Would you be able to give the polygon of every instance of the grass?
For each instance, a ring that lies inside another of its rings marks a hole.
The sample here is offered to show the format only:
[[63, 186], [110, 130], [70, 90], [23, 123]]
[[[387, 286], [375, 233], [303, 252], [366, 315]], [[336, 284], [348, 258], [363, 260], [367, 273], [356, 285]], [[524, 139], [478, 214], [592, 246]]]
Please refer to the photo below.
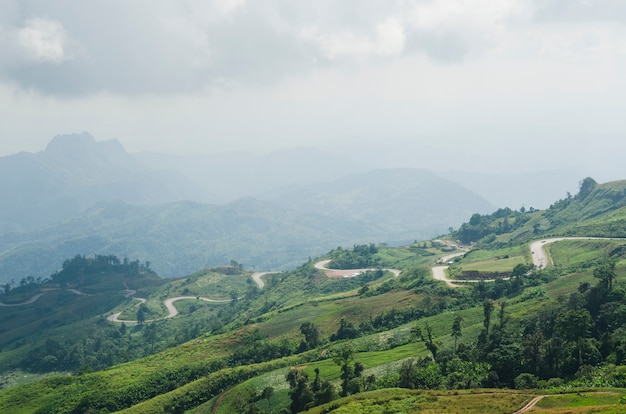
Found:
[[392, 389], [386, 389], [363, 393], [358, 395], [348, 397], [308, 410], [312, 414], [328, 413], [343, 414], [423, 413], [429, 414], [442, 413], [456, 414], [461, 413], [469, 414], [502, 413], [510, 413], [523, 406], [533, 396], [528, 394], [514, 391], [486, 390], [452, 391], [435, 391]]
[[552, 259], [557, 266], [580, 266], [603, 257], [608, 257], [610, 253], [617, 248], [624, 245], [624, 241], [612, 240], [563, 240], [561, 241], [549, 244], [547, 248]]
[[[288, 304], [279, 311], [275, 310], [260, 317], [256, 323], [221, 335], [207, 336], [138, 361], [117, 366], [105, 371], [69, 380], [71, 384], [52, 387], [50, 381], [34, 384], [27, 394], [34, 397], [27, 410], [48, 402], [59, 393], [79, 392], [91, 381], [98, 381], [104, 389], [123, 388], [133, 384], [142, 384], [153, 374], [168, 368], [189, 366], [213, 359], [227, 356], [241, 344], [245, 331], [256, 328], [272, 341], [284, 340], [299, 341], [302, 337], [298, 328], [304, 321], [311, 321], [319, 325], [323, 338], [336, 331], [340, 319], [344, 318], [356, 324], [388, 309], [415, 306], [427, 306], [424, 295], [398, 289], [376, 296], [369, 297], [353, 296], [354, 291], [333, 293], [315, 298], [308, 298], [301, 292], [281, 303]], [[410, 412], [419, 408], [421, 412], [513, 412], [531, 398], [529, 394], [512, 391], [484, 391], [434, 392], [399, 390], [392, 389], [363, 394], [336, 402], [342, 404], [338, 412], [378, 412], [370, 410], [381, 406], [382, 412]], [[397, 371], [400, 362], [408, 358], [429, 355], [423, 343], [410, 343], [389, 349], [391, 343], [400, 343], [409, 337], [411, 327], [417, 324], [423, 328], [426, 321], [432, 327], [436, 342], [441, 349], [452, 347], [451, 324], [457, 312], [447, 312], [387, 331], [358, 338], [352, 341], [356, 349], [364, 352], [355, 353], [355, 360], [364, 363], [366, 375], [374, 374], [378, 377]], [[212, 271], [202, 271], [187, 279], [178, 279], [159, 287], [151, 297], [150, 306], [162, 306], [163, 298], [186, 294], [213, 297], [224, 294], [227, 299], [230, 291], [244, 292], [251, 287], [248, 273], [231, 275], [219, 274]], [[513, 320], [536, 311], [549, 298], [555, 299], [575, 290], [580, 282], [593, 280], [590, 270], [562, 276], [556, 280], [540, 287], [547, 297], [524, 300], [524, 295], [508, 299], [507, 314]], [[255, 391], [259, 391], [269, 384], [277, 389], [272, 405], [276, 408], [288, 400], [284, 376], [288, 369], [286, 365], [277, 369], [273, 368], [233, 388], [222, 400], [221, 412], [238, 411], [236, 401]], [[528, 244], [494, 251], [476, 250], [463, 259], [460, 265], [487, 271], [505, 267], [510, 271], [515, 264], [528, 259]], [[611, 241], [599, 249], [596, 242], [578, 241], [554, 245], [553, 254], [557, 263], [575, 264], [606, 253], [620, 243]], [[461, 342], [474, 342], [482, 327], [482, 306], [457, 311], [463, 317]], [[313, 379], [315, 368], [319, 368], [323, 379], [338, 382], [340, 370], [331, 357], [322, 361], [305, 362], [303, 369]], [[395, 253], [382, 249], [386, 260], [408, 264], [412, 260], [410, 248]], [[201, 303], [194, 313], [194, 317], [207, 316], [220, 306]], [[195, 301], [185, 301], [178, 304], [183, 314], [192, 314]], [[139, 302], [127, 301], [125, 305], [131, 315]], [[163, 401], [169, 398], [164, 395], [146, 401], [145, 407], [152, 406], [150, 402]], [[190, 319], [179, 318], [167, 323], [189, 323]], [[331, 344], [329, 354], [342, 344]], [[430, 256], [425, 259], [431, 264], [436, 256]], [[266, 401], [260, 401], [259, 408], [265, 408]], [[293, 278], [294, 287], [298, 281]], [[179, 393], [185, 392], [182, 386]]]
[[624, 390], [617, 390], [615, 391], [607, 390], [599, 392], [585, 392], [573, 394], [557, 395], [546, 396], [537, 403], [534, 412], [550, 413], [626, 413], [626, 405], [619, 403], [625, 394]]
[[458, 274], [462, 271], [497, 272], [511, 272], [517, 264], [530, 264], [530, 258], [529, 249], [527, 243], [522, 245], [494, 250], [488, 250], [476, 249], [469, 252], [456, 263], [450, 267], [451, 274]]

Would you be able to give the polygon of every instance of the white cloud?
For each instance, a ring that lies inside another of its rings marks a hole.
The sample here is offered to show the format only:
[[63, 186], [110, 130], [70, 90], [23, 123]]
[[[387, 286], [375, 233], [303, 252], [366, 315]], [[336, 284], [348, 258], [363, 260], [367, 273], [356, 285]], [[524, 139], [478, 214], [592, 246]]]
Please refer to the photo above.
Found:
[[530, 16], [530, 5], [527, 1], [517, 0], [432, 0], [430, 1], [416, 4], [410, 14], [408, 19], [417, 30], [434, 31], [463, 31], [470, 29], [485, 32], [511, 19], [526, 18]]
[[318, 29], [308, 29], [302, 32], [303, 38], [310, 40], [316, 45], [324, 56], [331, 60], [347, 57], [358, 58], [381, 57], [398, 56], [402, 54], [405, 46], [406, 38], [402, 24], [398, 20], [390, 19], [379, 23], [369, 33], [361, 34], [351, 31], [346, 30], [328, 33]]
[[29, 60], [40, 63], [50, 63], [59, 64], [71, 58], [68, 48], [69, 40], [63, 26], [60, 22], [43, 18], [35, 17], [27, 20], [24, 26], [16, 31], [16, 36], [17, 44], [21, 49], [25, 57]]

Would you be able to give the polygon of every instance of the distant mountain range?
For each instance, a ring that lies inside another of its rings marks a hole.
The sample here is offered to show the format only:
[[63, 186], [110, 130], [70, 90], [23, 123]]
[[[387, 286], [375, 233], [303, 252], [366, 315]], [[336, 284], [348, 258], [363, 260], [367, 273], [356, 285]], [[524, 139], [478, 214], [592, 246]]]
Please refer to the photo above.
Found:
[[[76, 255], [110, 254], [149, 261], [160, 275], [168, 277], [185, 275], [204, 267], [228, 264], [231, 259], [259, 269], [286, 269], [335, 247], [369, 242], [398, 244], [425, 239], [447, 232], [448, 227], [458, 225], [474, 212], [487, 213], [495, 208], [488, 201], [457, 184], [426, 171], [409, 169], [361, 171], [363, 167], [319, 151], [300, 149], [258, 157], [243, 153], [233, 153], [219, 160], [195, 159], [182, 171], [176, 170], [182, 159], [151, 154], [130, 155], [116, 140], [98, 142], [88, 133], [55, 137], [44, 151], [33, 154], [26, 153], [0, 158], [0, 189], [8, 196], [0, 208], [0, 282], [30, 276], [45, 277], [57, 269], [63, 261]], [[206, 204], [212, 198], [228, 200], [247, 193], [256, 196], [240, 198], [221, 204]]]

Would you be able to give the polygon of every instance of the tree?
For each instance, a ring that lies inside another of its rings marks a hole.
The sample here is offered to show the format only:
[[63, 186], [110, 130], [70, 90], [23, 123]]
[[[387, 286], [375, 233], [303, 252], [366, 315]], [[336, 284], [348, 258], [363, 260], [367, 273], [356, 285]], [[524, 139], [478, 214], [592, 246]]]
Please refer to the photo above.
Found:
[[342, 389], [341, 396], [346, 396], [350, 394], [350, 390], [349, 385], [351, 380], [361, 376], [364, 367], [360, 362], [354, 363], [354, 349], [351, 344], [347, 344], [341, 348], [338, 355], [334, 357], [334, 362], [339, 365], [342, 373], [341, 376], [342, 381], [341, 386]]
[[581, 309], [579, 310], [569, 310], [560, 314], [559, 315], [556, 320], [555, 331], [558, 336], [569, 342], [575, 342], [577, 351], [579, 364], [582, 364], [582, 351], [583, 339], [589, 336], [591, 325], [591, 317], [589, 311], [586, 309]]
[[427, 341], [425, 341], [425, 344], [427, 348], [431, 353], [433, 357], [433, 360], [436, 361], [437, 359], [437, 352], [438, 348], [436, 344], [435, 345], [432, 336], [432, 328], [426, 322], [425, 327], [425, 328], [427, 335]]
[[268, 409], [271, 413], [271, 397], [273, 396], [274, 392], [274, 388], [270, 386], [264, 388], [261, 394], [261, 398], [267, 400]]
[[231, 299], [230, 306], [233, 307], [238, 303], [238, 295], [237, 291], [233, 290], [229, 293]]
[[489, 326], [491, 323], [491, 314], [493, 311], [493, 302], [488, 299], [486, 299], [483, 303], [483, 314], [484, 318], [483, 321], [483, 325], [485, 328], [485, 332], [487, 337], [489, 337]]
[[462, 321], [463, 323], [463, 318], [459, 315], [456, 315], [453, 322], [451, 334], [454, 339], [454, 349], [456, 353], [457, 348], [457, 344], [458, 338], [462, 337], [461, 326]]
[[305, 336], [306, 350], [316, 348], [319, 344], [319, 338], [320, 334], [319, 329], [314, 323], [308, 321], [303, 323], [300, 327], [301, 333]]
[[314, 395], [309, 384], [308, 375], [303, 371], [296, 369], [291, 369], [287, 375], [286, 378], [290, 385], [289, 395], [291, 399], [290, 410], [294, 414], [304, 410], [314, 401]]
[[145, 312], [146, 314], [147, 307], [143, 302], [140, 306], [138, 311], [137, 312], [137, 321], [140, 325], [144, 323], [146, 319]]
[[351, 339], [359, 337], [361, 334], [360, 330], [351, 322], [347, 321], [343, 318], [341, 318], [339, 327], [336, 333], [331, 335], [331, 341], [334, 341], [344, 339]]
[[594, 269], [593, 274], [595, 278], [599, 279], [599, 286], [604, 294], [607, 295], [611, 292], [613, 285], [613, 281], [616, 275], [615, 272], [615, 261], [611, 260], [605, 260], [601, 263]]
[[597, 183], [593, 178], [588, 177], [584, 179], [583, 179], [580, 184], [579, 194], [578, 194], [581, 200], [584, 200], [593, 190], [596, 187]]

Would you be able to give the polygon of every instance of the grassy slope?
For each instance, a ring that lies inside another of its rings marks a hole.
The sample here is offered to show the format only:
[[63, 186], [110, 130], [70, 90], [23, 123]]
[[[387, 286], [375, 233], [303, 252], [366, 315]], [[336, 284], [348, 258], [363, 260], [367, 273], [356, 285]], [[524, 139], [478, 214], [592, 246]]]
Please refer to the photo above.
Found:
[[[273, 339], [298, 337], [297, 327], [303, 320], [312, 320], [321, 326], [324, 336], [336, 329], [338, 318], [342, 317], [357, 322], [369, 314], [386, 309], [399, 303], [419, 303], [420, 297], [409, 292], [393, 291], [372, 298], [346, 297], [337, 294], [316, 298], [310, 298], [298, 293], [298, 288], [292, 281], [286, 280], [267, 292], [267, 297], [273, 300], [291, 292], [297, 294], [284, 301], [280, 313], [273, 311], [253, 326]], [[0, 393], [0, 410], [9, 398], [17, 398], [25, 392], [32, 397], [30, 408], [55, 398], [59, 392], [67, 392], [73, 387], [96, 381], [107, 389], [122, 388], [141, 381], [165, 366], [177, 369], [195, 363], [200, 364], [229, 354], [242, 339], [247, 328], [240, 328], [228, 334], [202, 338], [201, 343], [191, 343], [163, 352], [156, 356], [110, 369], [101, 373], [83, 377], [70, 385], [55, 384], [56, 390], [51, 392], [49, 382], [44, 381]], [[575, 290], [581, 281], [591, 281], [593, 278], [588, 270], [579, 269], [539, 288], [546, 292], [543, 297], [527, 298], [523, 295], [510, 300], [507, 308], [512, 320], [534, 312], [547, 300], [557, 300], [560, 296]], [[551, 253], [557, 265], [575, 266], [603, 256], [621, 242], [568, 241], [551, 245]], [[279, 387], [290, 364], [303, 362], [303, 357], [292, 357], [264, 366], [262, 376], [251, 375], [251, 379], [232, 389], [222, 400], [223, 410], [233, 406], [231, 401], [239, 396], [270, 385]], [[470, 255], [458, 265], [481, 270], [505, 268], [517, 262], [528, 261], [527, 244], [492, 252], [481, 251]], [[427, 354], [422, 344], [410, 344], [392, 349], [357, 353], [356, 359], [363, 362], [369, 372], [383, 372], [407, 357]], [[151, 412], [194, 387], [205, 386], [197, 380], [176, 390], [145, 401], [127, 412]], [[464, 318], [462, 341], [474, 341], [480, 330], [482, 321], [482, 309], [473, 308], [459, 312]], [[433, 328], [437, 340], [443, 347], [451, 345], [449, 331], [454, 314], [449, 312], [426, 319]], [[471, 400], [475, 394], [470, 391], [436, 396], [437, 405], [429, 412], [452, 412], [459, 407], [458, 399], [466, 396]], [[353, 340], [357, 349], [373, 343], [380, 343], [396, 335], [407, 335], [412, 324], [408, 324], [387, 332], [372, 335]], [[306, 369], [311, 376], [316, 367], [320, 368], [324, 379], [337, 380], [340, 369], [329, 359], [306, 363]], [[406, 265], [434, 260], [409, 255], [410, 249], [386, 251], [387, 256], [398, 256], [396, 263]], [[402, 390], [383, 390], [376, 393], [385, 401], [401, 401], [404, 395], [411, 399], [424, 394]], [[511, 391], [502, 404], [511, 404], [515, 409], [528, 397]], [[276, 404], [287, 402], [284, 382], [276, 397]], [[624, 269], [618, 265], [618, 281], [624, 281]], [[517, 230], [521, 234], [530, 231], [531, 220], [525, 229]], [[362, 397], [355, 396], [345, 400], [346, 404]], [[482, 403], [486, 404], [485, 398], [475, 398]], [[493, 408], [500, 412], [509, 408]], [[419, 407], [427, 408], [423, 400]], [[351, 412], [359, 412], [354, 405]], [[592, 219], [601, 222], [602, 217]]]
[[[6, 399], [19, 398], [20, 392], [28, 389], [29, 401], [22, 413], [46, 404], [58, 397], [59, 393], [75, 392], [93, 385], [96, 380], [100, 387], [106, 389], [122, 389], [147, 381], [151, 375], [160, 370], [205, 363], [210, 360], [228, 355], [241, 340], [248, 327], [227, 334], [203, 338], [200, 343], [193, 342], [132, 363], [122, 365], [100, 373], [83, 376], [78, 383], [73, 382], [66, 385], [55, 383], [53, 392], [49, 380], [30, 385], [25, 388], [18, 387], [4, 392], [1, 399], [7, 407], [15, 407]], [[407, 291], [392, 291], [386, 294], [369, 298], [352, 297], [318, 302], [311, 298], [300, 306], [295, 306], [251, 327], [273, 338], [299, 336], [294, 332], [303, 320], [313, 320], [321, 326], [324, 335], [336, 329], [338, 317], [344, 317], [357, 322], [366, 315], [387, 309], [405, 301], [419, 301], [419, 297]], [[532, 312], [544, 301], [575, 289], [582, 278], [591, 279], [588, 274], [582, 273], [564, 277], [543, 287], [549, 297], [521, 301], [522, 297], [509, 301], [508, 311], [513, 318]], [[410, 344], [398, 348], [357, 354], [356, 359], [362, 362], [370, 372], [385, 370], [405, 358], [427, 354], [423, 344]], [[462, 341], [474, 341], [479, 332], [482, 322], [482, 310], [477, 307], [460, 312], [464, 319]], [[450, 312], [425, 319], [433, 328], [437, 341], [444, 346], [450, 346], [451, 340], [449, 330], [454, 314]], [[407, 335], [412, 323], [391, 331], [359, 338], [353, 341], [357, 349], [373, 342], [380, 343], [396, 335]], [[339, 376], [339, 367], [330, 359], [307, 364], [307, 370], [312, 377], [315, 367], [320, 369], [326, 379], [336, 380]], [[269, 383], [274, 383], [285, 374], [289, 365], [286, 361], [278, 371], [270, 370], [267, 378], [273, 378]], [[268, 383], [261, 378], [252, 384], [256, 390], [261, 389]], [[161, 395], [153, 404], [162, 404], [166, 397]], [[570, 243], [585, 243], [584, 240]], [[286, 397], [286, 389], [282, 398]]]

